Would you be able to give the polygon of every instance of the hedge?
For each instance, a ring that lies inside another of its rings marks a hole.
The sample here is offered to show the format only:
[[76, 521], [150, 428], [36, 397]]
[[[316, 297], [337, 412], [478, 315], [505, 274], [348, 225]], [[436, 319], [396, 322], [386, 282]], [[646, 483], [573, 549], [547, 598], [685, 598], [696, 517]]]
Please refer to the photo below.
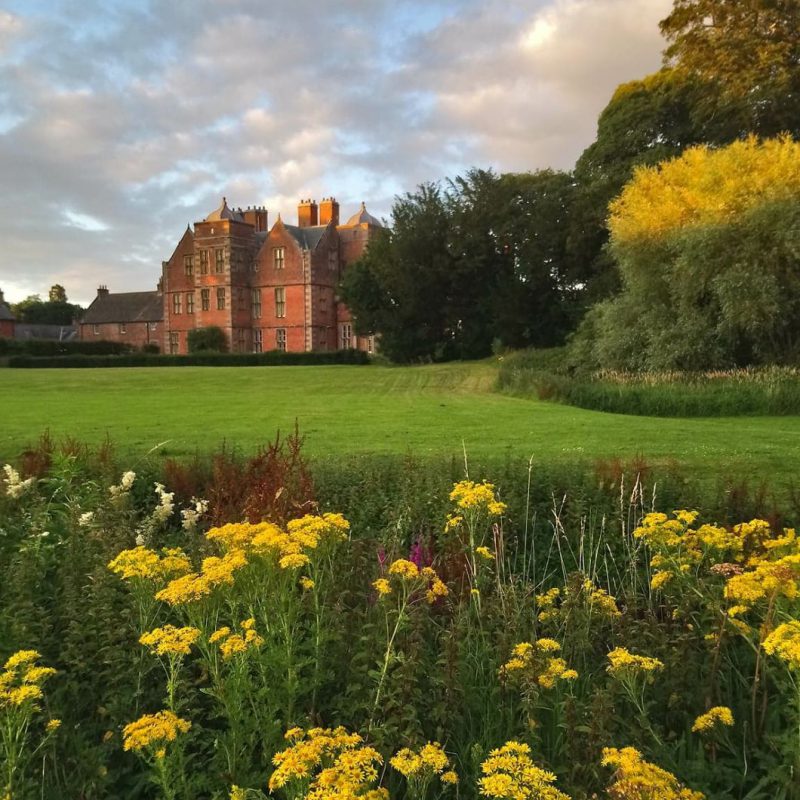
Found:
[[83, 340], [67, 341], [43, 340], [34, 339], [22, 340], [0, 337], [0, 355], [48, 356], [89, 355], [99, 356], [108, 355], [118, 355], [131, 352], [133, 348], [129, 344], [104, 340], [81, 341]]
[[164, 355], [141, 353], [111, 356], [70, 355], [54, 357], [13, 356], [7, 360], [10, 368], [93, 368], [116, 367], [171, 367], [194, 366], [274, 366], [344, 364], [357, 365], [368, 364], [370, 360], [368, 354], [362, 351], [351, 349], [326, 352], [293, 352], [273, 351], [262, 353], [221, 353], [203, 352], [187, 355]]

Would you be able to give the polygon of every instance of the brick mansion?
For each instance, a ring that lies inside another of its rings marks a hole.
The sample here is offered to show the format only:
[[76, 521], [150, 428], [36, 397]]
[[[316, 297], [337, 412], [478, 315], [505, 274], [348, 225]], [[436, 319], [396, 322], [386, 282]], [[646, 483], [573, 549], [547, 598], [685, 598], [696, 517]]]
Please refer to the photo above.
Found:
[[229, 208], [225, 197], [220, 207], [185, 231], [168, 261], [162, 262], [162, 274], [156, 291], [112, 293], [102, 285], [79, 325], [82, 340], [101, 339], [126, 342], [136, 347], [156, 343], [162, 352], [177, 354], [188, 353], [187, 338], [191, 330], [215, 325], [225, 332], [231, 352], [259, 352], [271, 350], [302, 351], [356, 348], [373, 352], [374, 337], [355, 337], [351, 313], [337, 297], [337, 287], [345, 268], [359, 257], [382, 224], [362, 207], [342, 225], [337, 201], [330, 197], [318, 204], [310, 199], [299, 203], [297, 225], [285, 224], [280, 216], [270, 229], [265, 207]]

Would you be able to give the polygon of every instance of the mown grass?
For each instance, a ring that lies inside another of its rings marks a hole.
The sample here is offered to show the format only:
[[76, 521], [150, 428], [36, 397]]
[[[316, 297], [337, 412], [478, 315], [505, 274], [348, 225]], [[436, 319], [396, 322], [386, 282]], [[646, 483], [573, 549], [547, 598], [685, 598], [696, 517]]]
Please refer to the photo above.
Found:
[[791, 479], [789, 465], [800, 441], [800, 417], [691, 419], [659, 419], [605, 414], [493, 392], [498, 370], [492, 362], [411, 367], [363, 367], [191, 368], [165, 369], [3, 371], [0, 380], [0, 458], [13, 459], [46, 429], [56, 438], [70, 436], [94, 444], [109, 436], [120, 453], [135, 459], [160, 444], [161, 455], [182, 456], [217, 448], [223, 441], [250, 453], [280, 430], [287, 433], [297, 422], [306, 439], [305, 451], [312, 457], [374, 453], [448, 456], [466, 449], [472, 457], [533, 456], [537, 462], [569, 463], [641, 456], [652, 464], [674, 463], [700, 474], [729, 471]]

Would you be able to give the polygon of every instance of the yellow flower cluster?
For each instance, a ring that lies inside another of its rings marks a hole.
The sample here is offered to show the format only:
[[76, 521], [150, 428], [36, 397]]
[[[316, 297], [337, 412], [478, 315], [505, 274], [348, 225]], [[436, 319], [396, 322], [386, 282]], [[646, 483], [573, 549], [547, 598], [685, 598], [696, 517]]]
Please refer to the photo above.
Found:
[[487, 561], [491, 561], [495, 559], [495, 556], [488, 547], [484, 546], [480, 546], [475, 549], [476, 554], [480, 556]]
[[139, 642], [148, 647], [156, 655], [178, 656], [188, 655], [192, 646], [200, 636], [200, 631], [193, 627], [176, 627], [169, 624], [145, 633], [140, 637]]
[[760, 601], [781, 596], [793, 600], [800, 594], [798, 587], [800, 580], [800, 553], [781, 557], [774, 561], [762, 560], [757, 557], [752, 557], [749, 562], [754, 568], [729, 578], [725, 587], [725, 598], [740, 604], [749, 606]]
[[363, 738], [357, 734], [350, 733], [342, 727], [334, 728], [313, 728], [306, 731], [295, 727], [286, 732], [285, 738], [292, 743], [288, 748], [276, 754], [272, 760], [276, 768], [269, 780], [270, 793], [296, 781], [307, 786], [305, 793], [306, 800], [333, 800], [344, 797], [358, 797], [367, 800], [388, 800], [388, 794], [383, 790], [371, 788], [378, 778], [378, 766], [382, 764], [382, 757], [372, 748], [363, 746]]
[[616, 598], [610, 595], [606, 591], [595, 586], [591, 579], [585, 579], [576, 586], [567, 586], [562, 590], [555, 586], [546, 592], [535, 596], [538, 613], [537, 619], [542, 623], [553, 622], [567, 622], [570, 615], [579, 609], [591, 615], [596, 615], [607, 620], [612, 620], [622, 616], [617, 606]]
[[455, 484], [448, 498], [461, 510], [484, 510], [491, 516], [500, 516], [505, 513], [507, 506], [496, 498], [494, 485], [485, 481], [480, 484], [469, 480], [465, 480]]
[[478, 781], [480, 793], [485, 797], [501, 800], [569, 800], [568, 796], [553, 786], [557, 776], [536, 766], [530, 758], [530, 749], [528, 745], [514, 741], [509, 741], [501, 748], [491, 751], [488, 758], [481, 765], [483, 775]]
[[229, 550], [221, 557], [212, 556], [203, 560], [200, 573], [192, 572], [175, 579], [155, 595], [156, 599], [174, 606], [195, 602], [209, 596], [218, 586], [231, 585], [234, 581], [234, 573], [247, 565], [248, 561], [243, 551], [239, 550]]
[[37, 666], [36, 662], [41, 656], [36, 650], [21, 650], [11, 655], [4, 664], [4, 670], [0, 674], [0, 708], [7, 706], [19, 707], [28, 704], [33, 708], [38, 708], [38, 700], [42, 698], [43, 694], [41, 686], [45, 680], [55, 674], [56, 670], [48, 667]]
[[511, 678], [517, 676], [527, 681], [532, 681], [540, 687], [546, 689], [553, 688], [558, 681], [569, 681], [578, 679], [578, 674], [574, 669], [570, 669], [564, 659], [551, 654], [560, 652], [561, 648], [560, 644], [553, 639], [541, 638], [534, 643], [524, 642], [516, 645], [512, 652], [512, 658], [501, 667], [500, 672], [502, 677]]
[[191, 564], [187, 555], [180, 548], [162, 549], [162, 555], [143, 546], [138, 546], [132, 549], [123, 550], [108, 564], [108, 568], [124, 580], [133, 580], [137, 579], [157, 581], [165, 578], [188, 573], [191, 569]]
[[604, 766], [611, 767], [614, 771], [613, 782], [607, 789], [608, 796], [614, 800], [704, 800], [704, 794], [685, 788], [672, 774], [661, 768], [644, 760], [639, 752], [632, 747], [620, 748], [604, 748], [602, 762]]
[[[389, 577], [396, 576], [405, 584], [412, 584], [411, 589], [424, 588], [426, 599], [429, 604], [435, 603], [437, 599], [448, 596], [449, 592], [448, 588], [431, 567], [424, 567], [420, 570], [415, 563], [405, 559], [396, 559], [388, 568]], [[377, 578], [372, 584], [380, 597], [390, 595], [393, 591], [390, 578]]]
[[156, 747], [156, 754], [163, 758], [163, 745], [176, 740], [178, 734], [185, 733], [191, 728], [191, 723], [179, 717], [170, 711], [164, 710], [152, 715], [144, 715], [137, 720], [125, 726], [123, 730], [123, 746], [125, 751], [133, 750], [141, 752]]
[[437, 742], [429, 742], [416, 752], [409, 748], [402, 748], [390, 761], [390, 765], [408, 780], [424, 784], [435, 776], [439, 776], [442, 783], [453, 785], [458, 783], [458, 776], [452, 768], [448, 757], [441, 745]]
[[616, 648], [608, 653], [609, 664], [607, 670], [613, 677], [624, 678], [634, 677], [641, 673], [648, 674], [661, 670], [664, 666], [663, 662], [655, 658], [632, 654], [625, 648]]
[[787, 623], [781, 624], [766, 637], [763, 643], [764, 650], [770, 655], [774, 655], [783, 660], [792, 671], [800, 671], [800, 621], [792, 620]]
[[693, 732], [705, 733], [713, 730], [719, 725], [730, 727], [734, 725], [734, 720], [732, 712], [728, 707], [722, 706], [712, 708], [705, 713], [697, 717], [692, 727]]
[[245, 653], [252, 648], [257, 649], [265, 642], [255, 629], [255, 619], [251, 618], [240, 623], [241, 633], [233, 633], [229, 627], [225, 626], [215, 631], [208, 639], [211, 644], [217, 643], [224, 660], [228, 660], [237, 655]]

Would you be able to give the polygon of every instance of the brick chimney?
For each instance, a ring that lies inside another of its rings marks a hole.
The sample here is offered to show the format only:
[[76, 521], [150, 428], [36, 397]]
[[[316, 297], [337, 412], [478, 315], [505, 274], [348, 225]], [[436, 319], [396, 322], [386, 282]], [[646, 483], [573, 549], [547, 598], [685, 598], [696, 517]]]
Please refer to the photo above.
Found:
[[254, 226], [255, 232], [267, 231], [267, 208], [255, 206], [246, 208], [246, 210], [242, 212], [245, 222]]
[[318, 206], [316, 202], [310, 199], [301, 201], [298, 206], [298, 224], [300, 228], [314, 226], [318, 226]]
[[327, 225], [332, 221], [335, 226], [339, 226], [339, 204], [334, 197], [324, 198], [320, 204], [319, 225]]
[[104, 296], [109, 294], [108, 286], [104, 285], [99, 285], [97, 291], [97, 296]]

